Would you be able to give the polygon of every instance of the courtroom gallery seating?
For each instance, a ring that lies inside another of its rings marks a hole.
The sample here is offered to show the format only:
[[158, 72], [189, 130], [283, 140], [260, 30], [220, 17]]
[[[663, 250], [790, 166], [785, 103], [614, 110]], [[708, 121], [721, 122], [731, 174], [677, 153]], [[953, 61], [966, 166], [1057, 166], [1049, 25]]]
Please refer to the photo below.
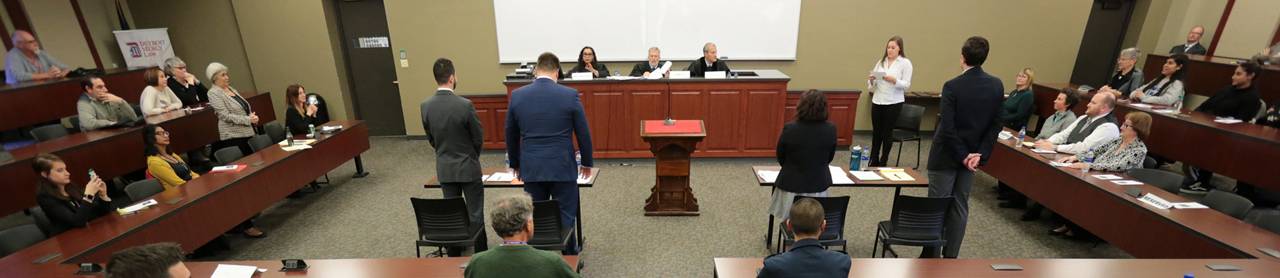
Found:
[[417, 223], [419, 237], [416, 243], [415, 250], [418, 257], [422, 257], [421, 248], [424, 246], [437, 247], [436, 253], [441, 253], [445, 247], [473, 247], [477, 237], [484, 232], [484, 225], [473, 225], [469, 219], [469, 214], [463, 198], [428, 199], [410, 198], [415, 214], [415, 219]]
[[900, 245], [941, 248], [947, 242], [943, 239], [944, 217], [952, 208], [953, 198], [940, 198], [918, 197], [902, 195], [895, 198], [890, 220], [879, 222], [877, 226], [876, 240], [873, 244], [872, 257], [876, 256], [877, 245], [882, 247], [880, 257], [884, 257], [886, 252], [891, 253], [896, 257], [897, 253], [891, 249], [891, 245]]
[[573, 225], [562, 225], [560, 214], [560, 203], [556, 200], [533, 201], [534, 234], [529, 240], [528, 244], [533, 247], [538, 249], [559, 252], [563, 251], [566, 244], [568, 244], [568, 240], [574, 236], [576, 231], [573, 229], [564, 229], [561, 227]]

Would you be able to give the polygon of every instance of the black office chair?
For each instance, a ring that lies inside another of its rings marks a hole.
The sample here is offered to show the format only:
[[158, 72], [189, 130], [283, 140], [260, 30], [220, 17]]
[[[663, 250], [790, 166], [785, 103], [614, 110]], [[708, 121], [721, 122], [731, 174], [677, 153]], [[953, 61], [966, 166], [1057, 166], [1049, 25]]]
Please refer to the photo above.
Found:
[[257, 152], [269, 147], [274, 144], [269, 136], [264, 134], [260, 134], [254, 136], [249, 139], [248, 143], [252, 151]]
[[[823, 247], [838, 246], [842, 247], [841, 252], [847, 253], [847, 243], [844, 235], [844, 223], [846, 218], [849, 196], [829, 197], [813, 197], [797, 196], [795, 200], [799, 200], [802, 198], [810, 198], [815, 200], [822, 206], [826, 223], [826, 227], [823, 233], [819, 237], [819, 242]], [[779, 226], [779, 242], [777, 245], [776, 253], [780, 253], [785, 251], [787, 246], [793, 245], [795, 241], [795, 234], [790, 230], [785, 228], [785, 219]]]
[[[533, 201], [534, 235], [529, 239], [528, 244], [533, 247], [539, 249], [557, 252], [562, 252], [570, 239], [577, 234], [574, 228], [564, 229], [560, 215], [560, 206], [557, 200]], [[574, 227], [572, 224], [567, 226]]]
[[81, 125], [80, 120], [78, 115], [68, 117], [71, 127], [72, 132], [77, 132], [81, 131]]
[[901, 112], [893, 129], [891, 137], [891, 144], [898, 144], [897, 150], [898, 154], [895, 163], [895, 167], [899, 166], [901, 161], [902, 148], [905, 146], [905, 142], [913, 141], [917, 142], [917, 150], [916, 165], [912, 169], [918, 169], [920, 162], [922, 142], [922, 137], [920, 131], [920, 126], [925, 108], [923, 106], [911, 104], [903, 104]]
[[881, 222], [877, 225], [876, 240], [873, 244], [872, 258], [876, 256], [877, 245], [883, 245], [879, 255], [883, 258], [886, 252], [891, 253], [895, 258], [899, 255], [891, 249], [891, 245], [901, 245], [939, 248], [946, 244], [943, 236], [945, 216], [952, 207], [953, 199], [948, 197], [939, 197], [935, 198], [900, 195], [895, 198], [890, 220]]
[[69, 134], [66, 129], [60, 124], [51, 124], [35, 128], [30, 131], [31, 136], [38, 142], [42, 142], [47, 141], [58, 138], [67, 136]]
[[1147, 169], [1157, 169], [1159, 165], [1158, 161], [1152, 157], [1150, 156], [1146, 156], [1142, 164], [1142, 168]]
[[142, 108], [141, 110], [140, 104], [129, 103], [135, 113], [135, 115], [139, 117], [139, 119], [144, 118]]
[[1219, 190], [1211, 190], [1201, 201], [1204, 205], [1238, 219], [1244, 219], [1249, 210], [1253, 207], [1253, 203], [1248, 199], [1233, 193]]
[[266, 134], [272, 142], [278, 142], [285, 141], [288, 135], [285, 127], [283, 123], [278, 121], [276, 122], [272, 122], [264, 125], [264, 129]]
[[0, 231], [0, 257], [3, 257], [40, 242], [46, 238], [42, 231], [35, 224], [25, 224]]
[[1251, 222], [1258, 226], [1274, 233], [1280, 234], [1280, 214], [1267, 214], [1259, 217], [1256, 221]]
[[425, 246], [438, 247], [434, 254], [439, 254], [443, 256], [445, 247], [473, 247], [480, 233], [484, 232], [483, 225], [472, 225], [465, 202], [462, 198], [430, 199], [410, 198], [414, 209], [418, 230], [418, 237], [415, 250], [418, 257], [422, 257], [421, 247]]
[[33, 220], [33, 221], [46, 237], [51, 237], [58, 234], [62, 232], [63, 230], [55, 228], [52, 224], [50, 220], [47, 216], [43, 211], [41, 207], [37, 206], [28, 209], [28, 211]]
[[1125, 174], [1139, 181], [1145, 183], [1150, 184], [1170, 193], [1178, 194], [1183, 178], [1183, 176], [1177, 173], [1162, 170], [1141, 168], [1127, 170]]
[[155, 179], [145, 179], [128, 184], [125, 188], [126, 195], [134, 202], [141, 201], [165, 190], [159, 181]]
[[0, 162], [5, 162], [13, 159], [13, 158], [12, 154], [0, 147]]
[[218, 163], [225, 165], [229, 164], [245, 156], [237, 146], [231, 146], [229, 147], [225, 147], [214, 152], [214, 156]]

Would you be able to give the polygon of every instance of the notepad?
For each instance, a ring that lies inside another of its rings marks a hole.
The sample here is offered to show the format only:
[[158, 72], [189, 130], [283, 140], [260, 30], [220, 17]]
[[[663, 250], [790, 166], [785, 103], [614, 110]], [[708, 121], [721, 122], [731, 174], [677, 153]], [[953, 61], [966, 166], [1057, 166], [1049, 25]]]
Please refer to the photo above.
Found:
[[761, 170], [757, 172], [757, 174], [765, 183], [772, 183], [776, 182], [777, 176], [779, 175], [779, 171], [765, 170]]
[[859, 180], [870, 181], [883, 180], [884, 178], [874, 172], [870, 171], [849, 171], [853, 176]]
[[1105, 180], [1114, 180], [1121, 179], [1122, 177], [1114, 175], [1108, 174], [1102, 174], [1100, 175], [1093, 175], [1094, 178]]
[[844, 170], [838, 167], [829, 165], [829, 171], [831, 175], [833, 184], [854, 184], [854, 181], [848, 177]]
[[257, 272], [258, 268], [253, 266], [222, 264], [218, 264], [210, 278], [245, 278], [252, 277]]
[[1130, 180], [1113, 180], [1110, 182], [1120, 185], [1140, 185], [1144, 183], [1136, 181]]

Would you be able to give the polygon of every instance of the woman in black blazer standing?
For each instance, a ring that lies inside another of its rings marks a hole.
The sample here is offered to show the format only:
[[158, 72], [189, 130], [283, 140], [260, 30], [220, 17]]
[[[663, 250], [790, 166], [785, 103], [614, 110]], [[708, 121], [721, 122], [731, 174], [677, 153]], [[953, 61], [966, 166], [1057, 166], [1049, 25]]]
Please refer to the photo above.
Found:
[[777, 144], [777, 159], [782, 168], [776, 180], [769, 212], [780, 219], [786, 219], [795, 196], [826, 197], [832, 181], [831, 173], [828, 168], [836, 153], [836, 127], [828, 121], [827, 102], [824, 94], [816, 90], [809, 90], [802, 95], [797, 108], [796, 120], [785, 125]]
[[37, 202], [40, 207], [47, 215], [52, 225], [51, 230], [47, 232], [52, 236], [73, 227], [85, 227], [89, 221], [106, 214], [112, 210], [112, 200], [107, 193], [107, 188], [104, 182], [96, 176], [91, 176], [89, 182], [81, 188], [76, 188], [71, 185], [71, 175], [67, 168], [66, 164], [60, 157], [50, 154], [40, 154], [34, 160], [33, 169], [40, 177], [37, 183]]

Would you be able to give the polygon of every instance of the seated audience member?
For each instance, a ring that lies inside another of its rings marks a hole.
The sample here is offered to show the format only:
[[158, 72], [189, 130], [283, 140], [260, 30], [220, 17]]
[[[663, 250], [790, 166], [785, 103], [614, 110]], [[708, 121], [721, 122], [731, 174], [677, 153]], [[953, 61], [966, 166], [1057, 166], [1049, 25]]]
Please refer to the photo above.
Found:
[[822, 92], [815, 90], [809, 90], [802, 94], [798, 103], [795, 120], [784, 125], [776, 147], [776, 159], [781, 166], [771, 198], [769, 213], [779, 219], [786, 219], [796, 196], [825, 197], [829, 195], [829, 188], [832, 183], [831, 172], [827, 169], [835, 155], [837, 148], [836, 127], [828, 121], [827, 100]]
[[105, 278], [191, 278], [191, 271], [183, 264], [184, 255], [182, 249], [175, 243], [156, 243], [132, 247], [113, 253], [106, 266]]
[[718, 51], [716, 44], [709, 42], [704, 45], [702, 51], [704, 56], [694, 61], [685, 69], [690, 72], [690, 76], [695, 77], [705, 77], [705, 72], [712, 71], [723, 71], [728, 72], [730, 69], [725, 61], [719, 60]]
[[297, 84], [289, 86], [286, 90], [285, 103], [289, 104], [286, 113], [286, 125], [291, 135], [305, 135], [310, 133], [310, 126], [313, 125], [317, 127], [323, 124], [316, 116], [318, 108], [316, 105], [307, 102], [308, 98], [304, 87]]
[[504, 240], [502, 245], [473, 255], [464, 270], [464, 276], [468, 278], [499, 277], [580, 277], [564, 260], [560, 254], [549, 251], [535, 249], [527, 244], [534, 232], [533, 211], [532, 198], [526, 194], [515, 194], [499, 198], [490, 214], [492, 229]]
[[85, 77], [81, 82], [81, 88], [85, 91], [76, 104], [81, 128], [85, 132], [104, 128], [130, 124], [140, 119], [131, 105], [121, 98], [109, 92], [102, 78], [97, 76]]
[[[1274, 207], [1280, 203], [1280, 192], [1263, 188], [1259, 188], [1249, 183], [1237, 181], [1236, 193], [1253, 201], [1256, 207]], [[1276, 103], [1266, 110], [1264, 114], [1256, 120], [1256, 124], [1276, 128], [1280, 128], [1280, 103]]]
[[794, 233], [796, 241], [787, 252], [771, 255], [764, 260], [762, 269], [758, 272], [757, 277], [848, 277], [851, 269], [851, 260], [848, 255], [824, 249], [820, 244], [818, 239], [825, 229], [826, 225], [825, 216], [823, 208], [817, 201], [809, 198], [801, 198], [790, 210], [790, 217], [784, 222], [787, 228]]
[[1184, 88], [1182, 80], [1184, 72], [1184, 66], [1188, 60], [1187, 55], [1176, 54], [1166, 59], [1162, 67], [1160, 76], [1137, 88], [1128, 94], [1130, 101], [1151, 104], [1170, 106], [1174, 106], [1174, 104], [1180, 104], [1184, 95]]
[[145, 116], [155, 115], [171, 111], [177, 110], [183, 107], [183, 103], [168, 87], [167, 77], [161, 69], [157, 68], [151, 68], [144, 71], [144, 82], [146, 85], [142, 91], [139, 103], [142, 111]]
[[[1147, 155], [1147, 148], [1143, 141], [1150, 133], [1152, 119], [1149, 114], [1142, 112], [1132, 112], [1126, 115], [1120, 138], [1114, 139], [1096, 148], [1091, 149], [1078, 155], [1062, 158], [1057, 162], [1072, 163], [1068, 167], [1078, 169], [1095, 169], [1110, 172], [1123, 172], [1130, 169], [1141, 168], [1143, 162]], [[1076, 237], [1077, 231], [1081, 231], [1080, 227], [1068, 220], [1064, 220], [1065, 224], [1052, 230], [1050, 234]], [[1091, 160], [1093, 162], [1081, 162]]]
[[1260, 52], [1252, 57], [1252, 60], [1256, 63], [1264, 65], [1280, 65], [1280, 41], [1271, 46], [1263, 48]]
[[1135, 67], [1137, 61], [1141, 53], [1137, 48], [1128, 48], [1121, 51], [1117, 60], [1116, 72], [1106, 85], [1100, 88], [1098, 92], [1109, 92], [1114, 94], [1118, 98], [1124, 97], [1121, 92], [1131, 92], [1140, 86], [1145, 78], [1141, 70]]
[[1032, 91], [1032, 84], [1034, 84], [1034, 71], [1030, 68], [1025, 68], [1017, 74], [1015, 88], [1006, 98], [1002, 105], [1001, 115], [1001, 119], [1005, 127], [1015, 130], [1019, 130], [1026, 127], [1030, 116], [1034, 110], [1034, 94]]
[[599, 63], [597, 54], [591, 46], [586, 46], [581, 49], [576, 66], [570, 70], [570, 74], [574, 73], [591, 72], [593, 78], [601, 78], [608, 77], [610, 73], [605, 64]]
[[1053, 135], [1066, 129], [1066, 127], [1075, 121], [1077, 116], [1074, 113], [1073, 108], [1079, 102], [1080, 98], [1079, 94], [1072, 88], [1062, 88], [1053, 102], [1055, 113], [1049, 116], [1041, 127], [1039, 127], [1039, 132], [1035, 138], [1038, 140], [1047, 139]]
[[15, 30], [11, 38], [14, 47], [5, 55], [5, 73], [6, 83], [11, 84], [27, 81], [37, 81], [65, 77], [69, 72], [68, 66], [60, 62], [41, 49], [39, 43], [30, 32], [23, 30]]
[[177, 154], [170, 152], [167, 147], [170, 146], [170, 133], [163, 128], [155, 125], [147, 125], [143, 129], [144, 152], [146, 156], [147, 168], [147, 172], [161, 183], [166, 190], [182, 185], [191, 180], [200, 176]]
[[648, 49], [647, 61], [638, 63], [634, 66], [632, 71], [630, 72], [630, 76], [639, 77], [649, 77], [649, 74], [661, 68], [662, 63], [660, 49], [657, 47], [652, 47]]
[[1112, 94], [1102, 93], [1096, 93], [1087, 105], [1086, 115], [1077, 119], [1061, 131], [1046, 139], [1035, 142], [1036, 148], [1071, 154], [1079, 154], [1109, 141], [1119, 136], [1119, 129], [1116, 124], [1116, 120], [1112, 114], [1116, 100]]
[[106, 183], [95, 175], [91, 176], [89, 182], [82, 187], [72, 185], [71, 174], [66, 164], [60, 157], [50, 154], [40, 154], [33, 160], [33, 170], [38, 174], [36, 202], [47, 215], [52, 225], [50, 235], [56, 234], [71, 228], [86, 226], [88, 222], [112, 211], [113, 206], [112, 199], [108, 196]]
[[208, 92], [209, 104], [213, 108], [218, 120], [219, 140], [212, 145], [214, 151], [227, 147], [235, 146], [239, 148], [243, 154], [250, 154], [254, 152], [247, 142], [251, 137], [256, 135], [254, 126], [259, 124], [259, 118], [247, 100], [235, 89], [231, 86], [231, 82], [227, 67], [220, 63], [215, 62], [209, 64], [206, 70], [206, 75], [214, 85]]
[[[1261, 66], [1253, 62], [1246, 62], [1237, 66], [1231, 78], [1231, 85], [1219, 91], [1198, 106], [1195, 110], [1213, 115], [1217, 117], [1232, 118], [1246, 121], [1255, 117], [1260, 106], [1260, 96], [1257, 89], [1253, 84], [1261, 72]], [[1189, 194], [1206, 194], [1215, 187], [1210, 183], [1213, 173], [1206, 170], [1190, 166], [1188, 170], [1189, 174], [1183, 182], [1181, 192]]]
[[1199, 42], [1204, 32], [1204, 26], [1194, 26], [1187, 35], [1186, 42], [1187, 43], [1174, 46], [1170, 49], [1169, 54], [1175, 55], [1179, 54], [1186, 55], [1205, 55], [1208, 51]]
[[168, 77], [167, 81], [168, 87], [182, 102], [183, 106], [194, 106], [208, 102], [207, 88], [197, 79], [195, 75], [190, 73], [186, 63], [176, 56], [168, 58], [164, 62], [164, 70]]

